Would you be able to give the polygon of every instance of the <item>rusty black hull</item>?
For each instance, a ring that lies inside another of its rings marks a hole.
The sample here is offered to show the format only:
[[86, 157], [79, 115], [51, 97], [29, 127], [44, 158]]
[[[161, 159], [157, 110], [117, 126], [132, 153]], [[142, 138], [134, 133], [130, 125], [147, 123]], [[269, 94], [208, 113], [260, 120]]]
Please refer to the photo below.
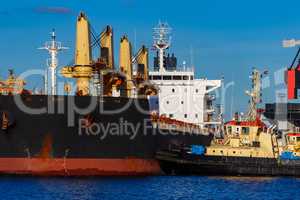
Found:
[[[136, 100], [125, 98], [97, 97], [51, 96], [27, 95], [25, 96], [0, 96], [0, 163], [0, 173], [19, 174], [44, 174], [69, 175], [71, 170], [73, 175], [105, 175], [122, 174], [126, 175], [145, 174], [157, 174], [161, 170], [154, 156], [158, 150], [167, 148], [171, 144], [197, 144], [208, 145], [213, 137], [182, 132], [175, 132], [161, 131], [151, 125], [148, 100]], [[139, 128], [134, 137], [132, 131], [127, 131], [125, 135], [122, 128], [116, 129], [104, 137], [103, 129], [112, 129], [112, 124], [121, 126], [126, 123], [134, 125]], [[19, 99], [29, 108], [48, 108], [34, 114], [26, 112], [16, 103]], [[85, 108], [92, 101], [97, 102], [95, 107], [87, 113], [79, 112], [73, 112], [75, 107]], [[92, 124], [100, 124], [103, 128], [96, 133], [86, 132], [88, 126], [93, 130]], [[109, 113], [125, 107], [121, 112]], [[83, 118], [87, 124], [82, 125]], [[6, 117], [9, 122], [4, 122]]]

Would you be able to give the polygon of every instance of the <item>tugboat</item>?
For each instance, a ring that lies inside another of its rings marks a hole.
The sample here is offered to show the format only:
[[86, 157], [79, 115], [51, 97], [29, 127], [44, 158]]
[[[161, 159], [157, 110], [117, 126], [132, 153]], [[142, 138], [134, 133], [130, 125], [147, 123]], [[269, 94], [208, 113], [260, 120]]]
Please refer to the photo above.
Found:
[[300, 176], [300, 134], [296, 133], [291, 133], [287, 135], [287, 141], [285, 145], [279, 145], [278, 140], [278, 133], [275, 125], [267, 126], [262, 119], [262, 109], [257, 109], [257, 105], [261, 102], [261, 79], [262, 75], [258, 70], [254, 70], [252, 76], [253, 88], [251, 92], [245, 91], [251, 97], [248, 114], [244, 118], [237, 113], [233, 120], [224, 124], [223, 129], [223, 133], [221, 137], [215, 137], [211, 143], [211, 145], [207, 147], [196, 145], [176, 147], [171, 147], [167, 150], [157, 152], [156, 158], [160, 161], [162, 168], [166, 174], [193, 174], [216, 175], [241, 175], [256, 176], [260, 175], [267, 176], [283, 175], [290, 176]]

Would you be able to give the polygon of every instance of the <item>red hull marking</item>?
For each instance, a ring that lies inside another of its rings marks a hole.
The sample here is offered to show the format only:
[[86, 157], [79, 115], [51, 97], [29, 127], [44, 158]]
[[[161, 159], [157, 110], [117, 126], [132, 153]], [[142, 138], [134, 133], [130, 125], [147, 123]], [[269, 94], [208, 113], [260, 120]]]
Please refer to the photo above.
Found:
[[57, 159], [47, 158], [0, 158], [0, 174], [15, 174], [28, 175], [51, 176], [124, 176], [135, 175], [139, 176], [148, 175], [156, 175], [161, 173], [160, 167], [157, 161], [153, 159], [137, 159], [133, 158], [115, 159], [65, 159], [61, 158]]

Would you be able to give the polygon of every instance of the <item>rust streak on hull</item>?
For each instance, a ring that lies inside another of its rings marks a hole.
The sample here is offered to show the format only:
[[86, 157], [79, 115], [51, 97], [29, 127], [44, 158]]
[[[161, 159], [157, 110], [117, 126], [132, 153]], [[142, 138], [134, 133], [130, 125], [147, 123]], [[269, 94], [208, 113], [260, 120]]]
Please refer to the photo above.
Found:
[[50, 159], [38, 158], [0, 158], [0, 174], [26, 175], [43, 176], [139, 176], [156, 175], [161, 173], [160, 167], [157, 161], [153, 159], [137, 159], [133, 158], [115, 159], [66, 159], [62, 158], [56, 159], [48, 158]]

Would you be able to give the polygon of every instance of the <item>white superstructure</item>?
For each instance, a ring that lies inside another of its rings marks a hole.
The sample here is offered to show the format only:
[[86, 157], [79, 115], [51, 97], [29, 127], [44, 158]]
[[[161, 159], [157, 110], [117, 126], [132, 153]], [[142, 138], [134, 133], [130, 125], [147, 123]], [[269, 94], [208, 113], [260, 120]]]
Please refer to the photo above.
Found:
[[[166, 24], [160, 23], [154, 30], [154, 46], [158, 51], [155, 63], [154, 70], [149, 72], [149, 80], [155, 84], [159, 90], [158, 94], [159, 114], [170, 118], [190, 123], [193, 123], [202, 126], [217, 123], [212, 121], [215, 111], [213, 105], [213, 101], [216, 97], [211, 93], [221, 86], [221, 80], [196, 79], [195, 74], [193, 69], [177, 69], [177, 59], [172, 54], [172, 57], [165, 55], [165, 47], [170, 45], [170, 41], [165, 34], [170, 35], [170, 28]], [[163, 38], [160, 41], [159, 37]]]

